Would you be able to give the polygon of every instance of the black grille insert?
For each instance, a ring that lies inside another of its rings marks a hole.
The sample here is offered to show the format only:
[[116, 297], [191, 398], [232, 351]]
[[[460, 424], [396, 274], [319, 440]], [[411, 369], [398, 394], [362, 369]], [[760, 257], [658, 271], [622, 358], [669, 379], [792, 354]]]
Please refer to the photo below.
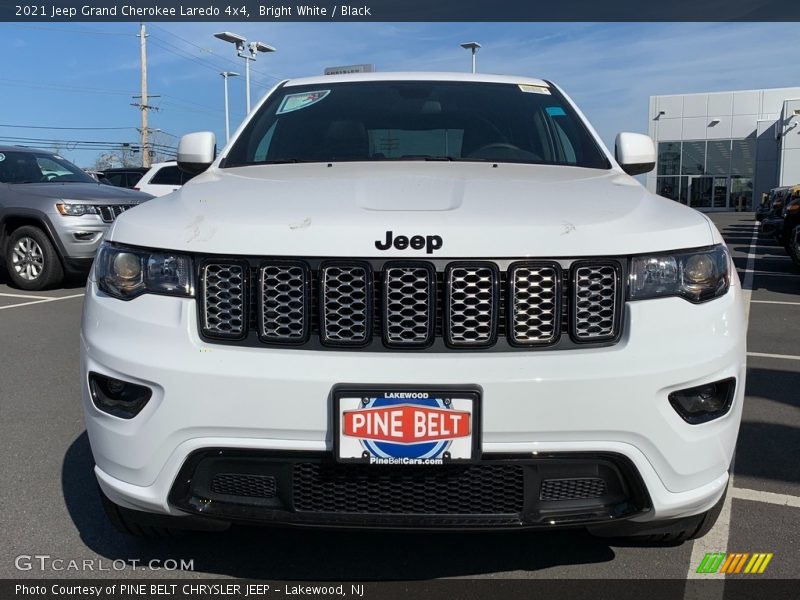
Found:
[[606, 482], [600, 478], [573, 478], [571, 479], [546, 479], [542, 481], [540, 492], [540, 500], [545, 501], [558, 501], [588, 499], [599, 498], [607, 493]]
[[517, 514], [523, 510], [524, 490], [523, 466], [511, 464], [486, 464], [455, 467], [418, 468], [405, 466], [394, 468], [389, 467], [377, 469], [361, 465], [341, 465], [310, 463], [298, 463], [293, 467], [294, 509], [301, 512], [375, 514], [480, 515]]
[[272, 498], [276, 496], [276, 482], [275, 477], [249, 474], [221, 473], [214, 476], [209, 487], [210, 491], [216, 494], [242, 497], [257, 498]]

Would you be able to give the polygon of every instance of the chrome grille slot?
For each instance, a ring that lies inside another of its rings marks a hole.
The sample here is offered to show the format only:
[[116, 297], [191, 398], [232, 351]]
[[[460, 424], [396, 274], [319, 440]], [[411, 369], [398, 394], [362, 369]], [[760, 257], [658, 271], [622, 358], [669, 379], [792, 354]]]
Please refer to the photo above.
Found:
[[308, 271], [303, 263], [275, 263], [261, 266], [259, 273], [259, 301], [260, 307], [259, 334], [263, 341], [281, 343], [301, 343], [307, 339], [309, 330], [309, 280]]
[[371, 338], [372, 290], [372, 275], [368, 264], [336, 263], [322, 266], [320, 279], [321, 299], [321, 313], [320, 334], [322, 342], [331, 345], [362, 345], [367, 343]]
[[554, 343], [560, 334], [561, 285], [560, 270], [557, 266], [532, 263], [517, 263], [509, 269], [508, 283], [510, 295], [509, 302], [509, 325], [506, 333], [512, 342], [519, 345], [529, 345]]
[[447, 343], [453, 346], [481, 346], [494, 344], [497, 334], [497, 321], [499, 290], [499, 271], [494, 263], [473, 263], [469, 264], [455, 263], [447, 267], [445, 282], [445, 290], [447, 297], [445, 308], [445, 323], [444, 332]]
[[103, 222], [110, 223], [114, 221], [118, 216], [135, 205], [96, 205], [95, 208], [100, 217]]
[[594, 342], [611, 340], [617, 337], [619, 329], [620, 271], [614, 264], [586, 263], [580, 262], [573, 267], [572, 312], [572, 338], [580, 342]]
[[386, 344], [390, 346], [423, 346], [429, 344], [433, 338], [435, 306], [435, 273], [431, 266], [422, 263], [415, 265], [390, 264], [385, 266], [384, 271], [383, 290], [384, 314], [383, 333]]
[[211, 337], [230, 338], [242, 338], [246, 333], [247, 314], [246, 309], [246, 285], [245, 266], [240, 263], [207, 263], [202, 267], [203, 333]]

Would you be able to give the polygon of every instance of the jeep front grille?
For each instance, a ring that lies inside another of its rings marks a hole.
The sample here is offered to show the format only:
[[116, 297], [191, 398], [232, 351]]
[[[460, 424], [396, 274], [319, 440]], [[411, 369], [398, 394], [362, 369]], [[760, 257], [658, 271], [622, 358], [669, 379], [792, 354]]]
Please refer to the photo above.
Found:
[[365, 264], [337, 263], [324, 266], [321, 271], [321, 335], [324, 342], [335, 345], [362, 345], [369, 340], [371, 333], [370, 322], [372, 299], [372, 284], [369, 266]]
[[455, 346], [484, 346], [492, 344], [497, 334], [497, 313], [499, 290], [499, 274], [495, 265], [490, 263], [467, 265], [457, 264], [449, 266], [446, 272], [446, 317], [445, 334], [448, 344]]
[[378, 351], [384, 349], [446, 351], [487, 349], [512, 350], [548, 348], [562, 349], [582, 345], [612, 344], [620, 337], [623, 314], [623, 262], [615, 259], [581, 260], [468, 261], [424, 260], [394, 261], [365, 260], [273, 259], [206, 259], [199, 260], [198, 282], [201, 334], [205, 339], [248, 345], [290, 345], [306, 349], [336, 347]]
[[302, 263], [277, 263], [262, 265], [259, 270], [260, 300], [260, 320], [259, 332], [261, 339], [267, 342], [286, 343], [297, 343], [305, 341], [309, 326], [309, 288], [310, 280], [307, 267]]
[[544, 265], [536, 263], [516, 263], [509, 270], [510, 301], [512, 305], [509, 310], [510, 320], [508, 336], [513, 343], [523, 345], [550, 344], [560, 335], [561, 276], [558, 265]]
[[601, 341], [616, 338], [619, 313], [618, 302], [620, 298], [620, 279], [617, 267], [612, 264], [580, 264], [574, 267], [572, 303], [573, 311], [573, 337], [578, 341]]
[[434, 334], [436, 279], [436, 274], [432, 267], [424, 264], [403, 266], [398, 264], [390, 264], [385, 267], [384, 274], [385, 280], [383, 285], [384, 327], [384, 338], [387, 345], [404, 347], [425, 346], [431, 342]]
[[106, 223], [111, 223], [121, 214], [127, 210], [137, 205], [127, 204], [129, 205], [96, 205], [95, 208], [102, 221]]
[[246, 333], [247, 315], [245, 308], [246, 296], [246, 269], [244, 265], [236, 263], [208, 263], [203, 268], [203, 330], [207, 335], [225, 338], [241, 338]]

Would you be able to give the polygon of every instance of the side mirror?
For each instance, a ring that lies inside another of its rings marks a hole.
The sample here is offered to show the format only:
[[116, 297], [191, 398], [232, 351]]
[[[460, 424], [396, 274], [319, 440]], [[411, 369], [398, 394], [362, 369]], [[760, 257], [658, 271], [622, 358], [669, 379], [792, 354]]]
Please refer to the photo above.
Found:
[[615, 156], [617, 161], [620, 165], [624, 172], [632, 176], [650, 172], [655, 167], [656, 159], [656, 152], [654, 142], [649, 136], [636, 133], [623, 132], [617, 135], [615, 143]]
[[195, 175], [203, 172], [212, 164], [216, 156], [216, 144], [214, 132], [196, 132], [182, 136], [179, 143], [177, 153], [177, 162], [180, 169], [188, 173]]

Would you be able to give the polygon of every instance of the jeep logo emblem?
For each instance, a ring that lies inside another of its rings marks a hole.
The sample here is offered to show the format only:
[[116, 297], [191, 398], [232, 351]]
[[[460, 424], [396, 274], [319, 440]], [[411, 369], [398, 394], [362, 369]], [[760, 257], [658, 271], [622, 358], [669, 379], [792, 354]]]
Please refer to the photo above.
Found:
[[410, 247], [415, 250], [419, 250], [425, 248], [427, 254], [431, 254], [436, 250], [442, 248], [443, 242], [442, 238], [437, 235], [428, 235], [426, 236], [416, 235], [410, 238], [400, 235], [393, 238], [393, 231], [386, 231], [386, 237], [385, 241], [375, 240], [375, 247], [379, 250], [384, 251], [390, 249], [393, 245], [395, 249], [404, 250]]

